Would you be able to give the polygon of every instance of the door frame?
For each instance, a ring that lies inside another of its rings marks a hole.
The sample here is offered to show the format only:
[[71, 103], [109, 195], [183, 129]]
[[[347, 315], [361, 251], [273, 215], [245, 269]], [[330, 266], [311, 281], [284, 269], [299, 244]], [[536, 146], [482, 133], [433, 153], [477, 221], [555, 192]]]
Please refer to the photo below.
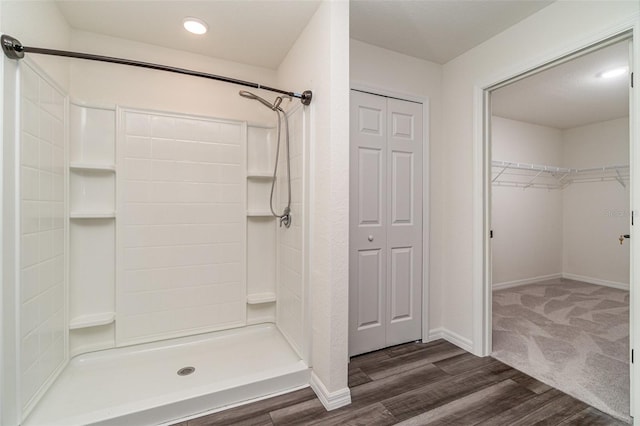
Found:
[[429, 339], [429, 276], [430, 271], [429, 254], [429, 235], [430, 225], [429, 219], [430, 208], [429, 189], [430, 178], [429, 174], [430, 170], [429, 141], [430, 127], [429, 116], [429, 98], [422, 96], [394, 91], [371, 85], [355, 81], [350, 81], [350, 90], [354, 90], [368, 93], [374, 95], [386, 97], [423, 104], [423, 139], [422, 178], [423, 182], [422, 205], [422, 260], [423, 264], [422, 271], [422, 341], [426, 343]]
[[[637, 90], [640, 71], [640, 18], [637, 14], [633, 16], [581, 40], [550, 51], [543, 57], [534, 62], [518, 63], [508, 69], [498, 70], [494, 77], [477, 83], [474, 87], [473, 196], [473, 353], [479, 356], [489, 356], [492, 350], [492, 284], [491, 267], [492, 263], [490, 234], [491, 220], [491, 171], [490, 92], [508, 81], [514, 81], [587, 51], [598, 45], [626, 34], [632, 43], [632, 56], [630, 62], [630, 71], [634, 72], [635, 81], [634, 86]], [[630, 88], [629, 110], [630, 130], [630, 207], [636, 221], [640, 220], [640, 94]], [[640, 357], [640, 310], [640, 270], [633, 267], [640, 264], [640, 234], [630, 240], [630, 349], [635, 347], [634, 358]], [[635, 361], [631, 366], [631, 416], [640, 417], [640, 398], [633, 397], [640, 393], [640, 362]]]

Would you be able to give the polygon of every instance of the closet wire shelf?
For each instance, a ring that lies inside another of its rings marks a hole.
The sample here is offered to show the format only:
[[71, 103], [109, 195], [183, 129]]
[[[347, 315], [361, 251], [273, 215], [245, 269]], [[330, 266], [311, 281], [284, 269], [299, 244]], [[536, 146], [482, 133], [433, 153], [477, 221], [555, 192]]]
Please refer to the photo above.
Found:
[[629, 165], [613, 165], [590, 168], [569, 168], [493, 160], [492, 165], [492, 185], [515, 187], [524, 189], [531, 188], [538, 188], [552, 190], [565, 188], [571, 184], [578, 183], [595, 182], [616, 181], [625, 189], [629, 178]]

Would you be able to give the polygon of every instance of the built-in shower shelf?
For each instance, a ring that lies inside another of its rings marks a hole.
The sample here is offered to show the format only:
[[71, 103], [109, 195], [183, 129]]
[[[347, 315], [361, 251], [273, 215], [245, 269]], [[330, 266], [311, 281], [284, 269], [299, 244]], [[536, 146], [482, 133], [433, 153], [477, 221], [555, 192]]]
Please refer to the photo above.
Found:
[[261, 293], [247, 294], [247, 304], [256, 304], [271, 303], [276, 301], [276, 294], [271, 292], [265, 292]]
[[81, 316], [71, 320], [69, 324], [69, 328], [70, 330], [107, 325], [113, 323], [115, 320], [115, 312], [107, 312], [101, 313]]
[[252, 179], [273, 179], [273, 173], [269, 171], [249, 171], [247, 174], [247, 178]]
[[114, 211], [102, 211], [100, 212], [71, 212], [68, 216], [72, 219], [98, 219], [111, 218], [115, 218], [116, 215]]
[[247, 216], [250, 217], [272, 217], [272, 213], [268, 210], [248, 210], [247, 212]]
[[109, 172], [115, 172], [115, 165], [111, 164], [97, 164], [87, 163], [72, 162], [68, 165], [71, 170], [84, 171]]

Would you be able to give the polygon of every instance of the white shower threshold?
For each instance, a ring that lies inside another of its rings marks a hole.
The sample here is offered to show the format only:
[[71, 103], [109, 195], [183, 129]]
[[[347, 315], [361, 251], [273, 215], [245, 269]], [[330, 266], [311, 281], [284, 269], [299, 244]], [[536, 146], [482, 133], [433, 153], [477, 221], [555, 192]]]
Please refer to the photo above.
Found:
[[[24, 426], [121, 425], [148, 425], [169, 424], [198, 414], [212, 412], [223, 407], [303, 387], [309, 384], [309, 369], [287, 342], [274, 324], [262, 324], [241, 328], [85, 354], [74, 357], [25, 422]], [[176, 373], [183, 367], [195, 367], [195, 372], [182, 377]]]

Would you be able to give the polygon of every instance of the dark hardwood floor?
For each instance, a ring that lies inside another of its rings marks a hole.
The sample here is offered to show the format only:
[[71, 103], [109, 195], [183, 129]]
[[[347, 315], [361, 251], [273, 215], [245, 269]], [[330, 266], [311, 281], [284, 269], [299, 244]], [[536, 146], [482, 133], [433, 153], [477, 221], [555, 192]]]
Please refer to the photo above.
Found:
[[427, 343], [411, 343], [389, 348], [352, 358], [349, 368], [349, 384], [353, 404], [330, 412], [325, 410], [310, 388], [305, 389], [183, 422], [178, 426], [231, 425], [406, 425], [620, 425], [625, 424], [490, 357], [479, 358], [443, 340]]

